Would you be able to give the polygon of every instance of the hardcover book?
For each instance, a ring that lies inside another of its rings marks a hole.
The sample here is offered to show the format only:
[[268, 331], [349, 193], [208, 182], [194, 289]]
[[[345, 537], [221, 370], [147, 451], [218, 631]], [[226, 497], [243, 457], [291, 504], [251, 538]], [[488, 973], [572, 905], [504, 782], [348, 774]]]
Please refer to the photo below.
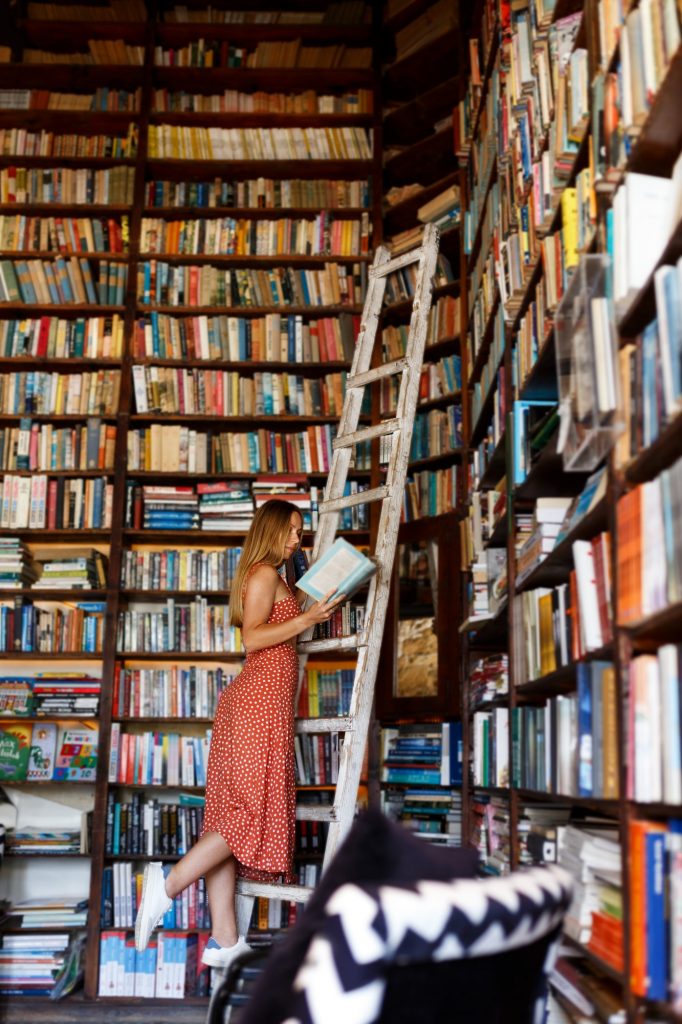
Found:
[[331, 591], [349, 597], [359, 589], [376, 571], [376, 564], [342, 538], [337, 538], [332, 545], [296, 583], [299, 588], [318, 601]]

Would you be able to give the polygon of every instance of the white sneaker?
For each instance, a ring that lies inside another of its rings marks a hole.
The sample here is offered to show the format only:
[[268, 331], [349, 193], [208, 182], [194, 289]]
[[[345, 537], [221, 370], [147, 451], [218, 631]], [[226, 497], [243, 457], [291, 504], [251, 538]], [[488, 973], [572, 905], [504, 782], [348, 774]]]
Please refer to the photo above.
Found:
[[146, 949], [154, 929], [172, 905], [173, 900], [167, 895], [162, 863], [158, 862], [149, 862], [145, 867], [141, 900], [135, 924], [135, 940], [137, 952], [142, 952]]
[[240, 955], [251, 951], [252, 947], [246, 942], [244, 936], [239, 936], [237, 941], [234, 945], [226, 947], [222, 947], [211, 937], [202, 954], [202, 963], [208, 966], [225, 969]]

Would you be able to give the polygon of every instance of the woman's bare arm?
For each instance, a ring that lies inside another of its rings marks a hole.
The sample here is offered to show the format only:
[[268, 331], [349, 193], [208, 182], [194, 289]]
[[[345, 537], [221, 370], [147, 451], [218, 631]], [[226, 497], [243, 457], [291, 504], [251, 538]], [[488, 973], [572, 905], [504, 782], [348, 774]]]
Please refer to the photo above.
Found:
[[328, 600], [332, 592], [304, 612], [283, 623], [271, 624], [267, 622], [275, 602], [279, 579], [278, 574], [274, 567], [262, 565], [253, 572], [248, 580], [244, 602], [244, 613], [242, 629], [242, 638], [247, 652], [253, 652], [289, 641], [310, 627], [329, 619], [335, 607], [344, 599], [344, 595], [340, 595], [333, 600]]

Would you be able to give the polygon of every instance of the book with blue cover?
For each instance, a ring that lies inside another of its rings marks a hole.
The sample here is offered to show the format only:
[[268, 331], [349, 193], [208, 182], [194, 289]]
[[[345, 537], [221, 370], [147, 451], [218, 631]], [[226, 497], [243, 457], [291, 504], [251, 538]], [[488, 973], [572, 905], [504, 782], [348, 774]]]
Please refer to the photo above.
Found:
[[375, 563], [342, 538], [337, 538], [331, 546], [296, 583], [299, 588], [318, 601], [331, 591], [349, 597], [359, 589], [376, 571]]

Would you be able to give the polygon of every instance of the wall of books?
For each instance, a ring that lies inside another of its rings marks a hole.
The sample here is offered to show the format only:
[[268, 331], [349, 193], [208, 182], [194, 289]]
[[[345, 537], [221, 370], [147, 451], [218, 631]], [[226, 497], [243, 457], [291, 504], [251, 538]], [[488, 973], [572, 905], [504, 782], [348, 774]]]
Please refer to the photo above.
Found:
[[679, 487], [682, 470], [682, 423], [680, 419], [682, 148], [680, 8], [664, 0], [636, 3], [486, 0], [469, 43], [470, 87], [455, 114], [455, 144], [467, 177], [463, 228], [468, 260], [466, 339], [470, 406], [468, 516], [461, 526], [465, 619], [464, 838], [478, 847], [487, 870], [498, 874], [534, 860], [556, 860], [574, 874], [577, 888], [552, 982], [551, 1020], [677, 1020], [680, 1012], [679, 735]]
[[[9, 834], [0, 886], [4, 904], [0, 991], [19, 1007], [54, 990], [53, 970], [79, 954], [79, 935], [86, 930], [85, 998], [163, 998], [167, 1019], [204, 1020], [210, 977], [199, 961], [211, 927], [203, 883], [186, 890], [144, 957], [135, 957], [132, 930], [145, 861], [179, 858], [201, 831], [206, 761], [216, 701], [242, 665], [242, 639], [226, 618], [230, 584], [253, 510], [277, 492], [298, 504], [308, 528], [314, 527], [362, 309], [372, 248], [381, 231], [377, 200], [380, 184], [371, 13], [365, 3], [217, 4], [103, 0], [99, 4], [20, 3], [0, 57], [0, 659], [1, 819]], [[339, 734], [297, 736], [299, 800], [316, 803], [330, 800], [338, 768]], [[302, 715], [346, 714], [354, 662], [318, 659], [308, 662], [299, 707]], [[300, 824], [296, 865], [302, 882], [313, 885], [320, 871], [324, 826], [308, 821]], [[253, 939], [265, 941], [297, 914], [293, 905], [258, 899], [254, 914]], [[349, 509], [340, 531], [360, 545], [369, 541], [367, 508]], [[349, 478], [353, 493], [370, 486], [370, 451], [360, 451]], [[335, 636], [355, 630], [360, 610], [349, 602], [328, 626]], [[455, 367], [434, 367], [434, 387]]]

